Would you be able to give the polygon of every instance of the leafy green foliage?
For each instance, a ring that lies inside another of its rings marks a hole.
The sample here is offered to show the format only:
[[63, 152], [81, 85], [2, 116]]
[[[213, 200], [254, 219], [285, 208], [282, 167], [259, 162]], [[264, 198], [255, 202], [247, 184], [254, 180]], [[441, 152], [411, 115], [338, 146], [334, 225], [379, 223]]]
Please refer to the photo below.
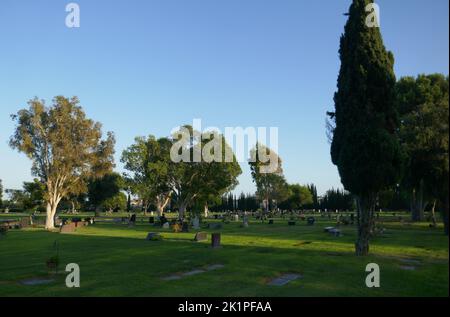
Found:
[[[416, 78], [408, 77], [400, 79], [396, 86], [397, 96], [397, 105], [401, 115], [400, 137], [407, 156], [405, 173], [402, 185], [411, 193], [413, 206], [420, 205], [412, 210], [419, 213], [416, 220], [421, 220], [421, 213], [426, 204], [420, 202], [424, 199], [438, 199], [444, 204], [448, 201], [449, 157], [448, 147], [449, 141], [449, 78], [439, 74], [431, 75], [420, 75]], [[420, 198], [419, 202], [415, 201]]]
[[171, 141], [166, 138], [157, 139], [151, 135], [147, 138], [143, 137], [134, 138], [136, 142], [123, 151], [121, 161], [125, 164], [125, 168], [130, 172], [126, 176], [131, 191], [139, 196], [144, 203], [146, 211], [150, 204], [156, 204], [161, 212], [167, 204], [172, 193], [171, 182], [174, 172], [174, 166], [170, 159], [170, 155]]
[[288, 184], [288, 198], [278, 206], [282, 209], [297, 210], [303, 208], [307, 205], [313, 204], [313, 196], [308, 187], [307, 186], [303, 186], [299, 184]]
[[44, 201], [45, 191], [45, 185], [38, 179], [34, 179], [33, 182], [23, 182], [23, 190], [25, 198], [23, 202], [23, 207], [26, 209], [32, 209], [37, 207], [41, 207]]
[[127, 196], [122, 192], [120, 192], [115, 195], [106, 199], [103, 203], [103, 207], [107, 210], [109, 211], [111, 210], [116, 211], [114, 210], [121, 211], [126, 211], [127, 209]]
[[[121, 175], [117, 173], [109, 173], [99, 178], [93, 178], [89, 180], [88, 187], [88, 195], [89, 203], [93, 205], [97, 208], [103, 207], [108, 208], [106, 205], [110, 206], [110, 204], [116, 200], [117, 202], [117, 197], [122, 189], [124, 189], [124, 181]], [[109, 204], [105, 203], [108, 202]]]
[[354, 200], [353, 196], [349, 193], [343, 190], [335, 189], [329, 189], [323, 196], [320, 201], [320, 209], [327, 209], [331, 211], [338, 210], [354, 210]]
[[[186, 207], [195, 205], [197, 209], [210, 201], [217, 202], [223, 194], [233, 189], [238, 183], [237, 178], [242, 172], [235, 156], [230, 147], [226, 142], [225, 137], [217, 132], [206, 132], [202, 135], [199, 131], [194, 131], [191, 126], [185, 126], [179, 131], [174, 133], [173, 142], [181, 145], [180, 149], [184, 149], [188, 155], [190, 162], [182, 161], [175, 164], [175, 172], [172, 184], [175, 197], [179, 208], [180, 215], [181, 217]], [[195, 161], [195, 157], [200, 151], [203, 151], [202, 158], [200, 161]], [[212, 161], [205, 160], [204, 153], [209, 154], [214, 158]], [[189, 134], [189, 138], [182, 138], [187, 131]], [[232, 156], [228, 156], [231, 152]], [[213, 146], [215, 143], [217, 147]]]
[[419, 75], [417, 79], [410, 77], [402, 78], [397, 84], [397, 100], [401, 115], [401, 123], [400, 132], [401, 140], [407, 154], [404, 184], [410, 188], [418, 188], [421, 181], [425, 181], [425, 185], [427, 193], [436, 197], [441, 196], [442, 192], [448, 189], [448, 180], [445, 176], [448, 171], [448, 145], [449, 141], [448, 134], [449, 96], [449, 78], [439, 74]]

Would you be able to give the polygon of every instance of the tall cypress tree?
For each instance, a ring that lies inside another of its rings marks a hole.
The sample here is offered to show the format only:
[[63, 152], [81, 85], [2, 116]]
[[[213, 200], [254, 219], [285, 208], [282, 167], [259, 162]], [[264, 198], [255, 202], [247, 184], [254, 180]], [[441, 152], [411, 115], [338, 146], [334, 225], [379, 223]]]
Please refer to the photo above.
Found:
[[369, 240], [373, 224], [373, 218], [376, 199], [378, 192], [396, 183], [400, 176], [403, 157], [397, 136], [398, 117], [395, 107], [395, 84], [396, 80], [393, 68], [394, 61], [393, 54], [385, 49], [379, 28], [366, 26], [366, 20], [367, 16], [366, 7], [373, 0], [353, 0], [349, 13], [349, 18], [345, 27], [345, 33], [341, 36], [340, 51], [341, 66], [338, 81], [338, 89], [334, 96], [335, 112], [329, 114], [334, 121], [333, 138], [331, 146], [331, 155], [333, 163], [337, 166], [344, 188], [356, 196], [358, 208], [358, 238], [355, 245], [356, 255], [367, 255], [369, 251]]

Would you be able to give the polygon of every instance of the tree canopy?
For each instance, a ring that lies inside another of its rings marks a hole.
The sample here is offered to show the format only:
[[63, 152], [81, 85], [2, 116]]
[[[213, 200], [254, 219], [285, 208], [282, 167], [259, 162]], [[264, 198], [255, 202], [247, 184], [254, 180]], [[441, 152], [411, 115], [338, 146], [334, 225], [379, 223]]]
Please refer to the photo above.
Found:
[[410, 192], [413, 220], [423, 220], [423, 212], [428, 200], [439, 199], [444, 205], [448, 191], [448, 177], [449, 163], [448, 159], [449, 127], [448, 119], [449, 113], [449, 78], [439, 74], [420, 75], [416, 78], [410, 77], [405, 77], [399, 80], [396, 86], [397, 104], [401, 116], [400, 135], [401, 142], [406, 154], [406, 166], [402, 185]]
[[283, 174], [282, 163], [281, 158], [272, 150], [263, 144], [257, 143], [253, 149], [251, 149], [249, 163], [252, 177], [257, 189], [256, 193], [260, 200], [262, 200], [265, 206], [265, 210], [267, 213], [273, 200], [279, 203], [284, 201], [289, 195], [288, 185]]
[[129, 172], [125, 174], [131, 189], [133, 193], [137, 194], [143, 202], [144, 210], [147, 210], [150, 204], [155, 204], [160, 215], [168, 203], [172, 194], [171, 182], [174, 176], [174, 166], [170, 159], [170, 150], [172, 143], [168, 138], [162, 138], [158, 139], [151, 135], [146, 138], [142, 137], [134, 138], [136, 142], [123, 151], [121, 160], [125, 165], [125, 169]]
[[77, 97], [68, 98], [61, 96], [54, 97], [53, 106], [47, 107], [44, 101], [36, 98], [29, 101], [29, 108], [20, 110], [17, 114], [11, 116], [16, 125], [15, 131], [10, 140], [10, 146], [15, 149], [26, 154], [32, 161], [32, 174], [38, 177], [46, 186], [45, 197], [47, 204], [47, 210], [46, 229], [54, 229], [54, 218], [59, 202], [66, 196], [87, 191], [86, 183], [89, 178], [94, 176], [98, 177], [112, 170], [114, 166], [113, 157], [115, 140], [113, 134], [109, 132], [106, 139], [102, 139], [101, 124], [86, 117]]
[[296, 210], [302, 209], [308, 205], [313, 204], [313, 196], [311, 192], [308, 187], [298, 184], [289, 184], [288, 189], [287, 198], [278, 206], [283, 209]]
[[214, 131], [209, 131], [202, 133], [196, 131], [190, 126], [184, 126], [173, 133], [173, 141], [178, 155], [183, 155], [183, 150], [185, 155], [182, 161], [175, 162], [175, 172], [172, 184], [175, 197], [179, 210], [180, 217], [182, 218], [187, 207], [195, 205], [197, 207], [204, 205], [210, 200], [216, 200], [225, 193], [233, 189], [238, 183], [237, 178], [242, 172], [235, 156], [230, 147], [227, 143], [224, 136]]

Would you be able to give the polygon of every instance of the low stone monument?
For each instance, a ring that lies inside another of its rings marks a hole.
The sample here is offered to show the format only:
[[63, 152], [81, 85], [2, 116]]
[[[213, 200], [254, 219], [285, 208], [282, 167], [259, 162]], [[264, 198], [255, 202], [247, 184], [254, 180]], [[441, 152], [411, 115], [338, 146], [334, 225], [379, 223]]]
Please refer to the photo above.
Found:
[[207, 239], [207, 233], [203, 232], [199, 232], [195, 234], [194, 241], [198, 242], [202, 241], [206, 241]]
[[60, 233], [71, 233], [75, 231], [77, 223], [73, 222], [70, 222], [70, 223], [63, 225], [60, 228]]

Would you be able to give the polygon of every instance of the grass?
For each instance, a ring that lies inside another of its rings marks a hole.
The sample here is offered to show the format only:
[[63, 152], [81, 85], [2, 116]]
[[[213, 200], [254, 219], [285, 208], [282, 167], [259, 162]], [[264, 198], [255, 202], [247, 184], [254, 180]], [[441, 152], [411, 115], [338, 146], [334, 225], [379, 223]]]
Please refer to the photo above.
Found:
[[[195, 233], [176, 233], [138, 222], [134, 228], [110, 223], [99, 224], [78, 229], [74, 234], [62, 234], [37, 228], [33, 229], [11, 230], [0, 241], [0, 296], [250, 296], [448, 296], [448, 239], [443, 234], [443, 228], [431, 229], [424, 223], [406, 225], [396, 222], [385, 223], [386, 233], [371, 242], [371, 255], [367, 257], [357, 257], [353, 254], [356, 232], [353, 226], [341, 226], [344, 236], [337, 238], [323, 232], [323, 227], [335, 225], [327, 219], [319, 217], [315, 226], [307, 226], [305, 222], [297, 222], [297, 226], [287, 226], [287, 220], [276, 219], [274, 225], [263, 224], [257, 221], [250, 222], [249, 228], [241, 228], [239, 223], [224, 224], [222, 232], [222, 249], [210, 249], [210, 241], [196, 243], [192, 241]], [[39, 277], [46, 278], [50, 274], [44, 262], [55, 254], [54, 245], [55, 240], [59, 242], [60, 273], [53, 276], [55, 280], [52, 284], [31, 286], [21, 285], [20, 280]], [[65, 284], [65, 266], [69, 263], [79, 263], [81, 274], [81, 288], [67, 288]], [[368, 289], [365, 285], [366, 265], [373, 262], [379, 264], [381, 272], [381, 287]], [[214, 264], [224, 264], [222, 269], [170, 281], [163, 281], [164, 277], [205, 267]], [[304, 277], [281, 287], [266, 285], [270, 280], [285, 273], [299, 273]], [[148, 232], [160, 232], [165, 240], [154, 242], [144, 240]], [[401, 266], [416, 266], [414, 271], [403, 270]], [[211, 233], [207, 228], [201, 230]]]

